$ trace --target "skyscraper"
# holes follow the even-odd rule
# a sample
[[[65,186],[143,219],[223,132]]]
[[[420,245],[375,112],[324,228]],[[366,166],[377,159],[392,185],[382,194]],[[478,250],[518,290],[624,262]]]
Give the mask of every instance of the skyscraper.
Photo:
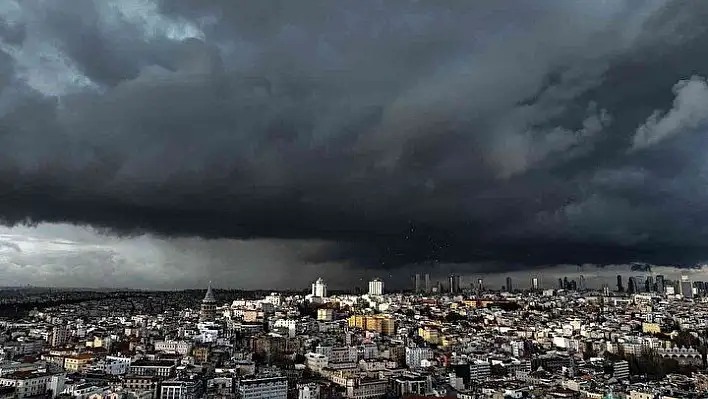
[[[586,289],[586,283],[584,275],[580,275],[579,280],[579,284],[578,289],[582,291]]]
[[[636,287],[635,278],[633,277],[629,277],[627,284],[627,293],[632,294],[636,292]]]
[[[681,295],[682,295],[686,298],[693,298],[693,290],[692,283],[687,275],[683,275],[681,276],[680,287]]]
[[[199,320],[203,322],[206,321],[214,321],[216,314],[216,301],[212,289],[211,282],[209,282],[208,288],[203,299],[201,304],[200,311]]]
[[[378,278],[374,278],[373,280],[369,282],[369,287],[368,294],[372,296],[379,296],[383,295],[384,289],[384,285],[383,281]]]
[[[482,280],[481,278],[477,280],[477,288],[478,292],[482,292],[484,290],[483,279]]]
[[[414,282],[414,293],[419,293],[421,290],[421,274],[417,273],[416,273],[413,278]]]
[[[620,292],[624,292],[624,287],[622,281],[622,277],[621,275],[617,275],[617,291]]]
[[[648,292],[654,292],[655,290],[654,283],[654,279],[652,276],[648,276],[646,279],[645,284],[645,291]]]
[[[665,280],[663,275],[657,275],[656,278],[656,286],[657,292],[659,292],[661,294],[665,293]]]
[[[430,274],[426,273],[424,276],[424,289],[426,293],[430,293],[432,289],[430,278]]]
[[[634,292],[636,293],[640,293],[644,291],[645,289],[645,285],[646,277],[641,275],[639,276],[635,276],[634,281],[635,285],[634,288]]]
[[[513,292],[512,281],[511,277],[506,277],[506,288],[507,292]]]
[[[559,278],[558,281],[558,288],[560,289],[564,289],[564,280],[561,278]],[[567,278],[566,279],[567,281]]]
[[[315,297],[319,297],[323,298],[327,297],[327,286],[323,279],[318,277],[317,281],[312,284],[312,296]]]
[[[607,284],[603,284],[603,295],[605,296],[609,296],[610,292],[610,289],[608,285]]]
[[[533,277],[535,278],[532,278],[532,289],[536,291],[539,289],[539,281],[537,277]]]
[[[455,274],[451,274],[448,279],[449,291],[452,294],[456,294],[460,292],[461,282],[461,276]]]

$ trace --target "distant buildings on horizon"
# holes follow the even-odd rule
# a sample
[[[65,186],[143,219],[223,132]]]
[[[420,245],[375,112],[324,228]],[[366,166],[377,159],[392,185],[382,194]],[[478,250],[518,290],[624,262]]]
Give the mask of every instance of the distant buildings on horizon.
[[[584,291],[589,290],[586,277],[582,274],[576,279],[566,277],[558,278],[556,286],[543,286],[538,275],[530,277],[528,285],[516,285],[510,275],[504,278],[505,284],[497,289],[485,286],[483,278],[479,278],[465,286],[461,275],[452,273],[444,280],[437,280],[433,282],[429,273],[416,273],[411,276],[411,285],[409,291],[421,294],[461,294],[465,292],[477,292],[490,291],[513,292],[527,290],[539,291],[546,289],[573,291]],[[708,292],[708,282],[696,281],[691,281],[687,275],[682,275],[679,281],[671,281],[666,279],[664,275],[630,276],[626,278],[622,275],[617,275],[614,288],[609,284],[604,284],[600,287],[592,287],[608,294],[613,291],[623,293],[645,293],[680,294],[690,299],[700,292]],[[385,283],[382,279],[377,277],[368,282],[368,296],[380,296],[385,293],[384,289]],[[320,277],[313,285],[312,297],[326,297],[326,285]]]

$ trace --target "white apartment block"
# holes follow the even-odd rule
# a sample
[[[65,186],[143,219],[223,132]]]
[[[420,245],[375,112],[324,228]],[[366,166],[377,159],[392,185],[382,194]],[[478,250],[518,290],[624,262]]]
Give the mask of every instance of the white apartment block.
[[[266,377],[262,378],[244,379],[240,381],[238,390],[239,392],[239,398],[244,399],[287,399],[287,390],[288,386],[286,377]]]
[[[184,341],[178,341],[168,340],[166,341],[159,341],[155,342],[154,346],[156,351],[158,351],[170,353],[174,353],[182,355],[188,355],[192,347],[191,343]]]
[[[65,373],[56,373],[56,374],[37,371],[18,371],[0,377],[0,386],[10,386],[16,388],[15,399],[21,399],[50,393],[53,399],[63,392],[65,383]]]

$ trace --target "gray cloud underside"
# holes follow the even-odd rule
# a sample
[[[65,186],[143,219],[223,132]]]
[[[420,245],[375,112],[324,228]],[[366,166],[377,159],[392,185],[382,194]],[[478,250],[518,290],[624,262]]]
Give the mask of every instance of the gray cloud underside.
[[[304,257],[315,261],[351,260],[364,264],[397,265],[427,261],[460,262],[498,260],[529,264],[642,261],[690,263],[704,258],[708,218],[705,149],[708,144],[706,99],[708,3],[697,1],[641,1],[445,2],[395,1],[389,2],[265,1],[36,0],[3,2],[0,6],[0,215],[5,224],[48,222],[86,224],[123,234],[149,232],[173,237],[317,239],[336,243]]]

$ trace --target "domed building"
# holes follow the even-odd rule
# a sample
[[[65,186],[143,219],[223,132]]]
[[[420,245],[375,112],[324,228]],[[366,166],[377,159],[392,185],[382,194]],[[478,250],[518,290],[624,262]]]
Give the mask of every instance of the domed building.
[[[216,300],[213,293],[212,289],[211,282],[210,282],[204,298],[201,304],[199,322],[214,321],[216,314]]]

